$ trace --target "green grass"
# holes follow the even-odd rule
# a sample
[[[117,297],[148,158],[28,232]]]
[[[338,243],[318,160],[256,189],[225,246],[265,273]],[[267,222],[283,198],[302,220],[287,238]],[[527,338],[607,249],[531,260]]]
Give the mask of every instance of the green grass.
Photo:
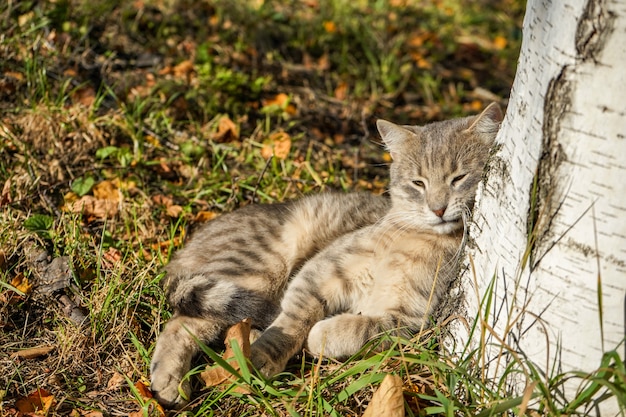
[[[374,121],[381,117],[401,123],[417,124],[475,112],[491,100],[484,89],[505,101],[515,72],[523,7],[520,1],[508,0],[488,5],[464,0],[431,1],[357,0],[282,1],[130,2],[61,0],[9,2],[0,8],[0,158],[0,414],[11,414],[17,400],[43,388],[55,399],[47,415],[100,411],[106,415],[160,415],[154,401],[145,398],[138,382],[147,381],[150,356],[159,330],[171,314],[160,289],[161,269],[200,218],[260,202],[276,202],[327,189],[384,191],[387,159],[374,132]],[[542,375],[521,357],[510,364],[501,380],[487,380],[481,371],[480,352],[468,351],[459,358],[444,352],[437,332],[423,340],[393,340],[392,347],[381,353],[362,353],[343,364],[295,359],[287,374],[268,382],[243,365],[237,385],[250,389],[250,395],[216,389],[201,391],[187,415],[361,415],[385,373],[397,373],[404,381],[406,415],[495,415],[503,413],[582,414],[605,393],[624,394],[624,366],[616,352],[608,351],[595,373]],[[49,260],[63,258],[72,275],[53,292],[36,289],[41,279],[30,256],[32,246],[46,250]],[[512,395],[506,376],[528,374],[533,399]],[[14,359],[8,355],[37,346],[53,346],[51,353],[31,359]],[[278,135],[287,135],[292,143],[283,157],[266,158]],[[88,318],[82,325],[65,314],[62,295]],[[563,382],[574,379],[580,382],[579,394],[573,399],[561,395]],[[208,357],[219,363],[220,357],[208,350]]]

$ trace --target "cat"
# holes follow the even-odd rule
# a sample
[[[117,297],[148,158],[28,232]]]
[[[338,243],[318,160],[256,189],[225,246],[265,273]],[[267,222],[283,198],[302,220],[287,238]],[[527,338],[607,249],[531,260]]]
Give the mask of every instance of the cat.
[[[158,338],[151,365],[152,390],[162,405],[178,408],[186,404],[190,391],[189,382],[183,379],[198,348],[194,336],[208,344],[219,342],[226,328],[243,318],[252,317],[256,328],[263,331],[251,347],[251,363],[265,376],[270,377],[284,370],[287,361],[304,347],[315,356],[345,358],[357,352],[374,336],[388,331],[407,336],[426,326],[429,315],[438,304],[456,273],[467,219],[473,206],[474,196],[502,119],[500,107],[493,102],[480,115],[417,126],[399,126],[384,120],[377,121],[377,127],[393,161],[390,168],[389,200],[368,194],[321,194],[282,204],[249,206],[218,218],[200,229],[168,265],[164,284],[174,315]]]

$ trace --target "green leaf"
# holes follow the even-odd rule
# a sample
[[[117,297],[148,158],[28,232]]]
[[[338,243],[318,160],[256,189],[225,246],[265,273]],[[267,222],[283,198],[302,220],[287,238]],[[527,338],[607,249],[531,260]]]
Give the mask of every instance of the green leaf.
[[[115,146],[107,146],[96,151],[96,157],[100,159],[105,159],[119,151],[119,148]]]
[[[81,197],[87,194],[92,188],[95,184],[95,179],[89,175],[88,177],[84,177],[78,178],[72,182],[71,187],[72,191]]]
[[[24,227],[28,230],[34,232],[44,232],[48,231],[52,228],[53,222],[53,218],[48,215],[39,214],[35,214],[30,217],[24,221]]]

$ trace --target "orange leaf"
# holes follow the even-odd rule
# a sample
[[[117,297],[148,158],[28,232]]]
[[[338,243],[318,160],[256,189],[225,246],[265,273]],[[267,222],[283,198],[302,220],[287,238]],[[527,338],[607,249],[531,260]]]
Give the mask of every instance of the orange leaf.
[[[268,139],[265,143],[261,151],[261,154],[265,159],[269,159],[272,155],[277,158],[283,160],[287,158],[289,154],[291,147],[291,139],[289,135],[285,132],[276,132],[270,135]]]
[[[217,142],[229,142],[234,141],[239,139],[239,130],[237,126],[227,115],[222,115],[218,121],[217,126],[217,130],[211,135],[211,139]]]
[[[225,342],[226,349],[223,355],[223,359],[227,360],[234,369],[239,370],[239,363],[234,359],[234,354],[231,345],[233,339],[240,347],[246,359],[250,357],[250,342],[251,320],[247,318],[230,327],[226,333]],[[199,375],[205,383],[207,387],[213,387],[233,381],[233,375],[225,369],[219,366],[208,368]],[[238,392],[242,392],[246,390],[238,386]]]
[[[296,113],[296,107],[290,103],[290,97],[284,93],[280,93],[273,97],[274,98],[266,99],[262,100],[263,107],[268,107],[275,106],[282,109],[288,114],[293,115]]]
[[[144,399],[149,399],[153,398],[153,396],[151,392],[147,386],[141,381],[137,381],[134,385],[140,394]]]
[[[495,47],[497,50],[501,50],[505,48],[507,45],[507,39],[502,36],[496,36],[493,42]]]
[[[134,385],[137,390],[141,396],[145,400],[149,400],[153,399],[152,393],[148,387],[141,381],[137,381]],[[161,405],[156,402],[155,400],[150,403],[155,406],[158,412],[158,416],[164,416],[165,412]],[[128,415],[134,416],[132,415],[142,416],[144,415],[142,411],[138,411],[140,412],[132,413],[132,412]]]
[[[329,33],[335,33],[337,30],[337,28],[335,23],[331,21],[325,21],[323,24],[325,30]]]
[[[210,211],[202,211],[198,212],[194,220],[196,222],[205,222],[209,221],[213,219],[218,215],[216,212]]]
[[[11,282],[11,285],[21,292],[28,296],[32,290],[32,284],[30,284],[27,278],[21,273],[20,273],[14,277]]]
[[[193,73],[194,69],[193,62],[190,60],[185,60],[173,67],[173,75],[176,77],[181,78],[188,77]]]
[[[334,96],[339,100],[345,100],[347,96],[348,87],[347,83],[343,82],[340,82],[334,91]]]
[[[121,199],[120,191],[113,181],[105,180],[93,186],[93,195],[98,199],[109,200],[115,202],[119,202]]]
[[[48,390],[38,389],[31,393],[26,397],[23,397],[17,400],[15,404],[16,408],[22,413],[34,413],[36,412],[41,415],[46,415],[54,402],[54,398]]]

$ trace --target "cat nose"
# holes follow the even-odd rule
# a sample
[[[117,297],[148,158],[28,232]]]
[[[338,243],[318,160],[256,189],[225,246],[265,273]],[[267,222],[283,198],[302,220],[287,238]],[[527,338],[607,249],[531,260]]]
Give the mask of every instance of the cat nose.
[[[447,208],[445,205],[444,207],[439,209],[433,210],[432,211],[435,215],[441,218],[444,214]]]

